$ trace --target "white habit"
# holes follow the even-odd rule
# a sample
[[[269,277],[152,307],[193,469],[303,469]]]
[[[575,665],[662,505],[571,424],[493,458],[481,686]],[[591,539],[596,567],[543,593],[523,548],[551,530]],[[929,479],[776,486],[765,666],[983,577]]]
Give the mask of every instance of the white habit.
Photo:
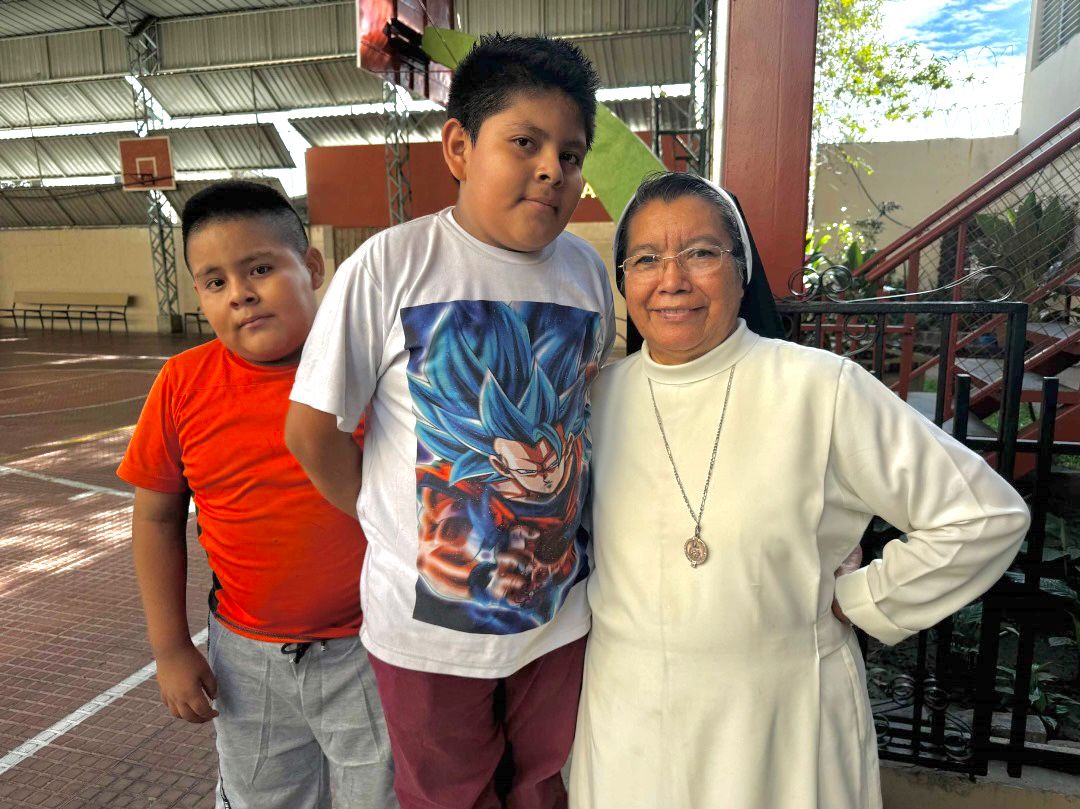
[[[891,645],[953,613],[986,590],[1008,568],[1029,523],[1028,511],[1018,494],[976,455],[935,427],[857,365],[829,353],[756,336],[740,321],[736,332],[708,355],[679,366],[652,363],[647,349],[603,370],[592,392],[594,569],[587,587],[593,617],[571,774],[571,809],[864,809],[881,807],[876,741],[861,658],[853,631],[832,617],[833,592],[852,622]],[[682,549],[695,528],[675,481],[650,401],[650,378],[675,460],[694,510],[699,506],[729,374],[735,376],[701,528],[709,559],[693,570]],[[835,581],[833,572],[854,548],[875,513],[908,535],[887,545],[883,559]]]

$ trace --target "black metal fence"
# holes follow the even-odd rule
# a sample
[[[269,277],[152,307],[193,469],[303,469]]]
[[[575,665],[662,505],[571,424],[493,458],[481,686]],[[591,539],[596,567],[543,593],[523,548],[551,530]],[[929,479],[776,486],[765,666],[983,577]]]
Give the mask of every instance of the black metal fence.
[[[889,365],[915,321],[924,344],[935,345],[943,358],[954,347],[958,324],[997,316],[1003,322],[998,341],[1002,373],[994,414],[983,403],[981,420],[970,411],[971,378],[963,375],[955,379],[955,407],[946,404],[954,386],[947,383],[948,362],[938,362],[936,380],[928,379],[922,391],[905,390],[908,403],[984,456],[1012,483],[1019,455],[1035,454],[1035,469],[1016,485],[1028,498],[1033,520],[1026,542],[1010,570],[983,598],[933,628],[889,651],[867,636],[859,637],[866,655],[881,758],[978,775],[986,773],[990,759],[1006,760],[1010,775],[1019,776],[1025,763],[1080,773],[1080,748],[1032,742],[1028,738],[1028,719],[1034,710],[1048,728],[1055,721],[1044,701],[1048,672],[1035,661],[1036,640],[1055,630],[1065,616],[1076,615],[1074,641],[1080,644],[1080,597],[1061,581],[1069,559],[1049,559],[1045,542],[1053,456],[1080,456],[1080,443],[1054,441],[1058,380],[1043,380],[1037,438],[1018,438],[1023,387],[1028,305],[1018,302],[788,302],[777,303],[790,339],[846,354],[896,389],[896,370]],[[884,543],[900,535],[898,531],[875,518],[863,539],[867,560],[876,557]]]

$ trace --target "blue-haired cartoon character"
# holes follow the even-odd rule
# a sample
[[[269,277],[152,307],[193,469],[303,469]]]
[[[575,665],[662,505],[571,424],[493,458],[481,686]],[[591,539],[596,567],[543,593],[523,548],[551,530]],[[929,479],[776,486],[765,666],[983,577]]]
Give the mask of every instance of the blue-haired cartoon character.
[[[588,487],[587,388],[597,370],[601,352],[600,317],[596,313],[554,304],[459,301],[411,308],[401,312],[408,345],[413,347],[409,365],[409,385],[417,418],[419,539],[417,599],[414,618],[463,631],[504,634],[528,630],[551,620],[571,587],[587,575],[586,534],[580,526],[581,510]]]

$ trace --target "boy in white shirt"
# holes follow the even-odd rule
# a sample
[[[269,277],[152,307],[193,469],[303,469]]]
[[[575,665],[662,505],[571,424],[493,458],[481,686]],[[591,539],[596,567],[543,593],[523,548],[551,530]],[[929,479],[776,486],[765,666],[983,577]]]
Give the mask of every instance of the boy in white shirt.
[[[498,807],[492,775],[505,750],[510,749],[514,772],[506,803],[513,809],[565,807],[566,795],[559,774],[572,742],[589,614],[583,585],[588,572],[587,533],[579,521],[587,490],[590,449],[586,390],[614,339],[612,297],[603,263],[587,243],[563,232],[584,187],[580,169],[594,132],[596,71],[576,47],[549,38],[484,37],[455,70],[443,135],[444,157],[460,188],[455,207],[381,232],[363,245],[339,270],[317,316],[296,377],[285,441],[324,496],[344,511],[358,515],[370,542],[361,584],[365,620],[361,637],[371,656],[389,729],[396,767],[395,788],[403,807]],[[363,458],[347,438],[370,403],[371,412]],[[495,714],[495,689],[505,689],[505,715]]]

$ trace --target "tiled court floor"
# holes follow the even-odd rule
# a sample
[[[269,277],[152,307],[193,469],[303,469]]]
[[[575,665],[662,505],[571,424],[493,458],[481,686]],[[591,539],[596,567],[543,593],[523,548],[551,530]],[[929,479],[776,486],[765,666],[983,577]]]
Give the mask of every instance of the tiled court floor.
[[[132,490],[113,475],[152,380],[165,358],[193,344],[183,338],[0,331],[0,628],[0,809],[100,807],[212,807],[216,767],[212,727],[190,725],[170,717],[159,701],[128,547]],[[205,629],[208,576],[203,553],[189,533],[188,621],[193,635]]]

